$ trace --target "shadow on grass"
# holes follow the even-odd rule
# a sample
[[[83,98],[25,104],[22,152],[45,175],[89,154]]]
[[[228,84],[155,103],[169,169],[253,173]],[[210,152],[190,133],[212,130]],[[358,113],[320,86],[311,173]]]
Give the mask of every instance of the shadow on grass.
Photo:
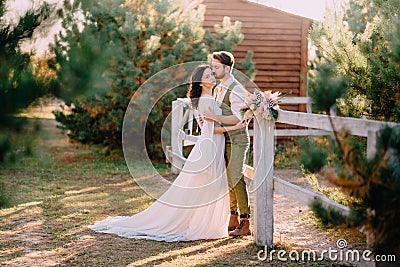
[[[84,262],[89,265],[120,266],[194,266],[219,266],[223,265],[228,266],[244,266],[257,260],[257,256],[258,247],[252,243],[251,238],[237,239],[229,238],[214,240],[203,240],[187,242],[162,242],[146,240],[129,239],[107,234],[96,234],[92,245],[79,253],[65,260],[62,264],[71,265],[79,265]]]

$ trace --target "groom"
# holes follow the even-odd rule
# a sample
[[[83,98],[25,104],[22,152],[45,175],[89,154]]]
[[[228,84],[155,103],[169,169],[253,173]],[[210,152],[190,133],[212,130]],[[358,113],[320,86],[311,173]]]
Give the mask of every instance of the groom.
[[[246,155],[249,149],[250,141],[247,127],[245,128],[224,133],[225,135],[225,154],[227,177],[230,190],[230,211],[231,215],[228,229],[230,236],[238,236],[250,234],[249,223],[250,213],[250,209],[247,190],[242,171],[243,165],[246,159]],[[241,115],[240,109],[244,99],[240,96],[247,93],[243,86],[233,77],[232,72],[234,64],[234,57],[230,52],[222,51],[212,53],[212,68],[214,76],[221,82],[214,90],[214,96],[216,100],[221,107],[222,111],[222,116],[216,116],[213,118],[225,126],[234,125],[243,119]]]

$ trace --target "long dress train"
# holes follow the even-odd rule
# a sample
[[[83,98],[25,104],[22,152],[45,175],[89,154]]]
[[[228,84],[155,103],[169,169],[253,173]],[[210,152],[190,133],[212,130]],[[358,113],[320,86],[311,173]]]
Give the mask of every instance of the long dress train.
[[[204,120],[199,139],[189,155],[181,172],[165,193],[149,207],[145,210],[132,216],[109,217],[88,227],[94,231],[104,233],[112,233],[126,238],[148,239],[168,242],[223,238],[228,236],[229,210],[229,199],[224,160],[224,134],[213,134],[214,123]],[[205,95],[199,98],[199,114],[202,114],[210,108],[217,114],[221,115],[222,111],[210,95]]]

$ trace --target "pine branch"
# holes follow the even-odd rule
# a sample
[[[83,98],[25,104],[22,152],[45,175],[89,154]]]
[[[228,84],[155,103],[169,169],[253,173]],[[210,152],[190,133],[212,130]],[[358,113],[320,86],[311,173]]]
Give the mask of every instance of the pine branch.
[[[359,188],[365,185],[365,180],[359,177],[363,177],[363,175],[353,164],[348,158],[348,154],[345,150],[341,141],[339,138],[338,133],[333,122],[332,117],[330,114],[328,117],[333,131],[336,142],[338,145],[339,150],[343,157],[343,161],[348,169],[354,174],[356,179],[358,179],[354,182],[357,183]]]

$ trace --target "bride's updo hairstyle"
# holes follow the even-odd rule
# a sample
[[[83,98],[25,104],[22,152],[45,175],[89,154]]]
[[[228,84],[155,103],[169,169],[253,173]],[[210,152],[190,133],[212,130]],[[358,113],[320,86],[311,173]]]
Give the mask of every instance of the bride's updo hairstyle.
[[[203,64],[196,67],[191,76],[190,83],[188,90],[187,97],[191,98],[191,106],[193,109],[197,109],[200,96],[201,96],[202,90],[201,81],[202,83],[202,78],[204,71],[208,68],[210,68],[210,66],[205,64]]]

